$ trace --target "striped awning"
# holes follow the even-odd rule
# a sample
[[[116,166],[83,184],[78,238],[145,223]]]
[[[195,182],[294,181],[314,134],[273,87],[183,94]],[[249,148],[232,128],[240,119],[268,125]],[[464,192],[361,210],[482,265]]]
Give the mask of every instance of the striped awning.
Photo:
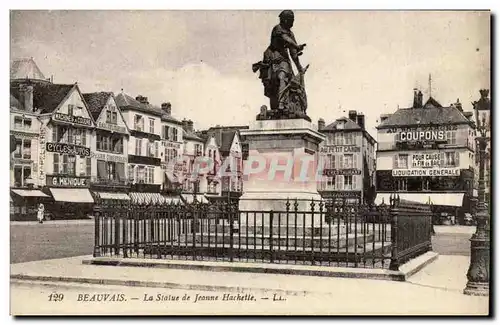
[[[95,192],[99,197],[100,199],[109,200],[125,200],[130,201],[131,199],[126,193],[122,193],[106,192]]]
[[[82,203],[94,203],[94,200],[88,188],[50,188],[51,193],[55,201],[61,202]]]
[[[400,200],[404,200],[416,202],[422,204],[429,204],[445,206],[450,206],[461,207],[463,204],[464,193],[425,193],[421,192],[419,193],[398,193]],[[391,193],[377,193],[377,196],[375,200],[375,204],[379,205],[383,202],[388,205],[390,204],[390,197]]]
[[[206,197],[202,194],[192,195],[194,194],[180,194],[182,195],[182,199],[187,203],[193,203],[196,196],[196,201],[199,203],[209,203],[209,202]]]
[[[12,189],[12,192],[20,196],[25,197],[51,197],[39,190],[32,190],[16,189]]]

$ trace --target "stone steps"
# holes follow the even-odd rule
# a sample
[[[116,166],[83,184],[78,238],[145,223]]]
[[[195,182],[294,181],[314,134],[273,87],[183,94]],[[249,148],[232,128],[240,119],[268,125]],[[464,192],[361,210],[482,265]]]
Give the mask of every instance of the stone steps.
[[[233,244],[248,246],[260,245],[267,246],[271,245],[279,249],[287,247],[329,247],[333,248],[357,245],[361,245],[374,241],[374,234],[342,234],[340,236],[334,235],[312,236],[283,236],[273,235],[273,237],[260,234],[239,234],[237,233],[233,235]],[[179,245],[192,245],[194,241],[195,245],[212,246],[230,243],[231,239],[229,235],[225,235],[213,233],[198,233],[193,235],[182,236],[179,241]]]

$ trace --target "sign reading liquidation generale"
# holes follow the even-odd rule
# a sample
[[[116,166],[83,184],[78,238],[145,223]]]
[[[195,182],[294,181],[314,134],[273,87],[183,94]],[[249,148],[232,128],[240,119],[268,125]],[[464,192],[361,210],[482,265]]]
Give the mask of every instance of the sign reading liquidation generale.
[[[48,152],[52,152],[64,154],[75,155],[86,157],[90,156],[90,148],[71,144],[56,143],[48,142],[46,144],[46,151]]]
[[[392,169],[392,176],[397,177],[422,177],[443,176],[448,176],[453,177],[460,176],[460,168],[434,168],[430,169]]]

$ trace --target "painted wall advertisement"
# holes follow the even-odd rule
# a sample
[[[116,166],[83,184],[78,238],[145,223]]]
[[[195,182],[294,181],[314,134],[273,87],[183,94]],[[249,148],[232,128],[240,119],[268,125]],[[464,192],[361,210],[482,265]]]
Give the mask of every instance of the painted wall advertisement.
[[[39,178],[42,183],[45,179],[45,170],[44,172],[45,165],[46,149],[45,151],[46,141],[46,129],[47,131],[46,123],[42,121],[40,126],[39,145],[39,161],[38,165],[39,171]]]
[[[413,168],[426,168],[439,167],[440,165],[440,153],[436,152],[437,153],[416,153],[411,155],[411,164]]]
[[[320,153],[328,154],[329,153],[356,153],[361,151],[360,147],[355,145],[333,145],[329,146],[322,146],[320,149]]]
[[[46,145],[46,151],[49,152],[53,152],[63,154],[76,155],[84,157],[86,157],[90,156],[90,148],[71,144],[57,143],[47,142]]]
[[[54,120],[59,121],[76,124],[87,126],[92,126],[92,123],[91,119],[79,116],[75,116],[61,113],[55,113],[53,117]]]
[[[111,154],[107,153],[103,153],[95,152],[97,153],[93,153],[90,155],[92,158],[96,158],[98,160],[108,161],[112,162],[127,163],[128,161],[128,157],[121,155]]]

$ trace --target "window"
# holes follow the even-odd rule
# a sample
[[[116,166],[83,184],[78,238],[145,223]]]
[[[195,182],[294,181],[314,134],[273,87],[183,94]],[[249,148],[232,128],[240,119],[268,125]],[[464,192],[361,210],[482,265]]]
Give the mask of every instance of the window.
[[[131,182],[133,182],[135,179],[135,165],[130,164],[128,167],[128,177]]]
[[[342,145],[343,143],[343,135],[340,133],[336,133],[335,136],[335,144],[338,145]]]
[[[173,148],[166,148],[165,151],[165,159],[166,163],[169,163],[174,162],[177,156],[177,150]]]
[[[344,134],[344,144],[347,145],[354,145],[355,143],[355,134],[351,132]]]
[[[195,144],[195,155],[198,156],[202,156],[202,145],[198,144]]]
[[[354,189],[353,184],[353,176],[351,175],[345,175],[344,178],[344,190],[350,190]]]
[[[336,178],[336,190],[343,190],[343,176],[339,175],[337,175]]]
[[[21,116],[18,116],[14,117],[14,128],[20,130],[18,129],[25,130],[30,130],[32,122],[31,119],[27,118],[19,117]]]
[[[446,136],[448,144],[455,144],[457,143],[456,139],[457,133],[457,131],[447,131],[446,134]]]
[[[111,113],[110,111],[106,111],[106,123],[111,123]]]
[[[326,182],[327,189],[335,190],[336,189],[335,184],[336,186],[335,181],[335,176],[331,177],[327,177]]]
[[[136,142],[135,151],[135,155],[136,155],[140,156],[142,153],[141,146],[142,148],[142,139],[138,139],[137,137],[135,144]]]
[[[154,130],[154,124],[155,120],[152,118],[150,118],[149,121],[149,133],[155,133]]]
[[[166,140],[169,140],[170,138],[170,133],[169,135],[170,129],[170,127],[166,125],[165,124],[162,128],[162,138]]]
[[[68,115],[73,116],[74,114],[74,105],[70,104],[68,106]]]
[[[151,157],[155,157],[154,152],[155,154],[154,150],[155,148],[154,146],[155,142],[153,141],[148,141],[147,144],[147,156]]]
[[[459,165],[459,152],[446,152],[441,154],[441,165],[444,167],[458,167]]]
[[[16,149],[14,153],[14,157],[17,158],[21,158],[22,156],[22,139],[20,139],[16,138]]]
[[[31,159],[31,140],[29,139],[23,139],[23,154],[22,152],[23,159]]]
[[[336,155],[337,164],[337,168],[339,169],[343,169],[344,167],[344,157],[342,155],[338,155],[337,157]]]
[[[430,180],[428,178],[424,178],[422,181],[422,190],[427,191],[431,190],[430,189]]]
[[[134,129],[138,131],[143,131],[144,129],[144,120],[142,116],[140,115],[135,115],[134,124]]]
[[[394,155],[394,168],[404,169],[408,168],[408,156],[409,155],[405,154]]]
[[[146,169],[145,182],[149,184],[153,184],[154,182],[154,167],[147,167]]]
[[[176,141],[177,143],[178,139],[178,129],[176,128],[174,128],[172,129],[173,133],[173,141]]]
[[[111,123],[116,125],[117,123],[117,112],[115,111],[111,113]]]
[[[86,176],[91,176],[91,158],[89,157],[87,157],[85,158],[86,162]]]
[[[107,179],[107,166],[106,161],[102,160],[97,160],[97,178],[101,180],[106,179]]]
[[[344,155],[344,168],[349,169],[354,167],[353,164],[353,155],[351,154],[348,154]]]
[[[54,174],[58,174],[60,172],[59,155],[54,153],[53,156],[53,172]]]
[[[159,144],[156,140],[154,144],[155,148],[154,157],[158,158],[159,156]]]
[[[336,169],[336,156],[331,154],[328,154],[327,157],[328,157],[329,165],[329,169]]]
[[[407,179],[398,179],[396,182],[396,190],[401,191],[407,191],[408,187],[408,184]]]

